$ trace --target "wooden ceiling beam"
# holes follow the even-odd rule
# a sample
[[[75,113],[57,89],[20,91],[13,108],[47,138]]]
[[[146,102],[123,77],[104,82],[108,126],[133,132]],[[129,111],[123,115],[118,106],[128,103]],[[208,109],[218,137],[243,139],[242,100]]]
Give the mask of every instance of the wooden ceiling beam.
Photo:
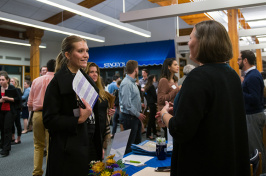
[[[183,36],[190,35],[193,29],[194,28],[186,28],[184,29],[179,29],[179,36]]]
[[[65,10],[52,16],[48,18],[43,21],[44,22],[56,25],[57,24],[61,23],[61,22],[66,20],[76,15],[77,14],[71,13],[73,12],[65,11]],[[78,4],[78,5],[88,8],[90,8],[101,3],[105,1],[106,0],[85,0],[79,3]]]
[[[23,40],[27,39],[26,32],[21,32],[8,29],[0,28],[0,36],[10,38],[19,39]]]

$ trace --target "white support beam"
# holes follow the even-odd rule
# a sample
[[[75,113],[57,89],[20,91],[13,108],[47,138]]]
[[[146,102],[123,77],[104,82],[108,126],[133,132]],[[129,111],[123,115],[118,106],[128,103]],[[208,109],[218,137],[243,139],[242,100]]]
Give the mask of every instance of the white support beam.
[[[181,51],[179,52],[184,51],[189,51],[189,46],[187,45],[180,45],[182,46],[178,46],[178,51]]]
[[[68,35],[76,35],[89,40],[100,42],[105,42],[105,38],[100,36],[87,33],[75,30],[72,29],[59,26],[50,24],[43,22],[27,18],[11,14],[3,12],[0,11],[0,20],[1,20],[5,21],[22,25],[32,27],[49,31],[63,34]]]
[[[266,28],[257,28],[253,29],[247,29],[239,30],[239,37],[252,36],[262,35],[266,34]]]
[[[128,22],[141,21],[154,19],[172,17],[188,15],[195,14],[204,13],[214,11],[242,8],[256,6],[266,5],[266,1],[264,0],[210,0],[205,0],[207,1],[202,1],[187,3],[180,4],[169,6],[153,8],[141,10],[132,11],[120,14],[120,21],[124,22]]]
[[[188,35],[184,36],[176,37],[176,43],[181,43],[188,42],[190,40],[190,36]]]
[[[247,45],[238,47],[241,49],[239,50],[248,50],[257,49],[261,49],[266,48],[266,43],[262,43],[264,44],[259,44]],[[187,45],[180,45],[182,46],[178,46],[178,51],[189,51],[189,46]],[[266,52],[263,53],[265,54],[261,56],[266,56]]]
[[[266,43],[262,43],[264,44],[255,44],[251,45],[241,46],[238,48],[241,50],[246,50],[257,49],[261,49],[266,48]]]

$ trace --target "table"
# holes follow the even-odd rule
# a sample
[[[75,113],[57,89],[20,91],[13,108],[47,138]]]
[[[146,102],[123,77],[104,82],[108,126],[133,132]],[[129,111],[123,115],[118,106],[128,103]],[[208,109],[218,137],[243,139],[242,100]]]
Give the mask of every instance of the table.
[[[171,164],[171,157],[166,157],[166,160],[158,160],[156,156],[154,156],[154,158],[150,160],[145,163],[146,165],[139,167],[138,167],[131,165],[125,164],[126,168],[125,167],[126,173],[130,176],[131,176],[137,172],[145,168],[146,167],[155,167],[153,168],[159,167],[170,166]],[[127,154],[123,157],[126,157],[133,154],[132,152]]]

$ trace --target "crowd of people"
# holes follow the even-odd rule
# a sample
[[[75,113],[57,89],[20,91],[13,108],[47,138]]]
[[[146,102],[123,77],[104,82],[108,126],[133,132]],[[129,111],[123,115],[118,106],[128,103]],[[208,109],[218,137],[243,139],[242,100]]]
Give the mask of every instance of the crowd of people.
[[[96,63],[88,62],[89,57],[87,44],[85,40],[77,36],[69,36],[62,41],[61,50],[56,59],[49,60],[46,67],[41,67],[41,76],[33,80],[32,86],[30,80],[25,80],[23,94],[17,78],[9,78],[8,73],[1,71],[0,76],[0,83],[1,93],[0,102],[1,156],[8,156],[12,145],[21,144],[21,135],[33,130],[34,152],[34,169],[32,175],[43,175],[43,157],[46,150],[47,152],[46,176],[61,175],[71,176],[76,175],[83,176],[88,175],[90,161],[104,160],[104,153],[111,140],[115,135],[119,123],[121,131],[131,129],[125,153],[131,152],[131,145],[140,143],[146,127],[146,138],[152,140],[161,135],[157,132],[162,128],[167,139],[167,127],[173,139],[173,151],[171,163],[171,175],[230,175],[239,176],[250,175],[249,161],[256,148],[262,153],[263,172],[266,172],[266,158],[265,147],[262,140],[265,121],[263,92],[265,87],[262,76],[255,67],[256,58],[252,51],[241,51],[238,61],[239,67],[246,74],[241,78],[227,63],[232,57],[232,46],[226,30],[220,23],[213,21],[206,21],[196,24],[190,36],[189,46],[190,50],[190,58],[198,67],[189,64],[184,67],[184,77],[180,79],[176,76],[179,71],[179,66],[176,58],[169,58],[164,61],[158,83],[155,75],[149,75],[149,70],[142,69],[142,79],[138,79],[139,71],[138,62],[134,60],[126,61],[126,74],[122,77],[114,75],[110,84],[106,86],[100,75],[100,69]],[[76,94],[72,87],[73,79],[79,70],[98,94],[98,99],[93,107],[87,102]],[[23,132],[19,119],[23,117]],[[113,125],[112,131],[110,128],[111,120]],[[15,138],[15,126],[17,133],[17,138]],[[148,119],[147,125],[143,122]]]

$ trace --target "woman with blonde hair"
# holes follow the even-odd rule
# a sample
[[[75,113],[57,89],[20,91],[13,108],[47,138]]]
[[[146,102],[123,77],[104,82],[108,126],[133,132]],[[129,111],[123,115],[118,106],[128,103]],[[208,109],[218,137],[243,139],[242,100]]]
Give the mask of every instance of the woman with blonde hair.
[[[88,62],[86,69],[85,68],[85,73],[89,75],[95,83],[99,90],[99,94],[98,105],[99,111],[100,125],[101,133],[103,140],[103,149],[107,149],[107,146],[109,142],[111,137],[110,132],[110,120],[113,115],[115,111],[114,107],[114,103],[115,97],[106,91],[102,85],[102,81],[100,75],[100,70],[97,64],[96,64],[92,62]]]
[[[15,102],[15,108],[17,112],[16,115],[14,123],[15,125],[13,125],[12,130],[12,140],[11,145],[20,144],[21,142],[21,136],[22,130],[20,118],[20,114],[22,106],[21,95],[22,97],[22,92],[21,87],[20,87],[18,78],[14,77],[12,78],[11,78],[10,82],[17,90],[19,94],[18,101]],[[16,125],[17,131],[17,139],[15,139],[15,127]]]
[[[88,82],[92,85],[96,92],[100,92],[92,79],[88,75],[84,73],[83,69],[86,68],[89,55],[86,40],[77,36],[68,36],[62,41],[61,50],[56,60],[56,73],[47,88],[44,100],[43,109],[43,120],[45,128],[47,128],[49,132],[49,150],[46,174],[48,176],[60,175],[69,176],[77,175],[80,176],[87,176],[89,173],[89,165],[91,161],[95,161],[102,160],[102,144],[100,132],[100,125],[98,113],[98,102],[96,102],[93,108],[82,98],[83,105],[73,89],[72,84],[74,78],[77,72],[80,71]]]

